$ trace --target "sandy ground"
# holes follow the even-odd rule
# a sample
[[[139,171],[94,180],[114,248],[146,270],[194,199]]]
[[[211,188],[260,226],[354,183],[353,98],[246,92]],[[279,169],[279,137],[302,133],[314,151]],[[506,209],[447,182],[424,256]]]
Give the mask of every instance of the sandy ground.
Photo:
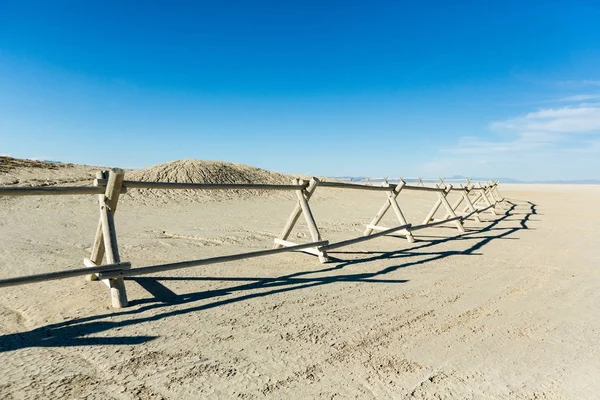
[[[467,222],[465,235],[452,228],[433,228],[419,232],[412,246],[400,237],[384,237],[333,252],[334,261],[322,266],[314,256],[295,253],[175,271],[126,280],[131,308],[111,310],[106,286],[79,278],[0,289],[0,399],[72,398],[77,399],[287,398],[544,399],[600,399],[600,312],[600,243],[598,233],[600,186],[502,185],[502,191],[513,205],[499,216],[485,215],[483,223]],[[195,202],[184,201],[142,202],[124,195],[116,217],[122,258],[140,266],[269,248],[295,203],[292,197]],[[95,196],[0,198],[0,278],[78,267],[89,253],[98,217]],[[339,240],[359,235],[385,199],[381,193],[353,193],[323,189],[310,201],[324,239]],[[398,198],[410,221],[418,223],[436,197],[412,193]],[[295,241],[308,241],[307,227],[301,225],[293,235]]]

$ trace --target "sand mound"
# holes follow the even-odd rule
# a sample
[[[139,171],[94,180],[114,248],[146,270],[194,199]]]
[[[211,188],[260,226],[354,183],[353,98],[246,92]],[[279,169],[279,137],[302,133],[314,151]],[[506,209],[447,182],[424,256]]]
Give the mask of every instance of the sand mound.
[[[39,186],[62,185],[76,184],[81,185],[91,184],[96,170],[101,169],[98,167],[65,163],[13,158],[12,157],[0,156],[0,186],[16,185],[19,186]]]
[[[289,184],[293,178],[293,176],[270,171],[263,169],[246,165],[219,161],[211,161],[191,159],[187,159],[164,163],[147,168],[131,172],[127,174],[127,179],[133,180],[188,183],[252,183]]]
[[[219,161],[211,161],[191,159],[186,159],[164,163],[147,168],[126,173],[126,180],[189,183],[203,183],[226,184],[243,183],[260,184],[290,184],[295,176],[274,172],[259,168],[241,164]],[[266,195],[273,196],[282,194],[277,192],[248,190],[227,190],[209,191],[187,190],[131,190],[127,196],[140,202],[145,198],[162,199],[166,201],[175,199],[196,201],[217,200],[224,200],[234,198],[247,197],[253,195]]]
[[[126,170],[125,180],[188,183],[243,184],[291,184],[296,175],[288,175],[242,164],[228,162],[188,159],[169,162],[138,170]],[[96,171],[108,169],[105,167],[29,160],[0,157],[0,186],[45,186],[68,185],[91,185]],[[176,200],[197,202],[246,198],[253,196],[267,196],[281,198],[295,198],[295,194],[291,192],[256,190],[159,190],[131,189],[124,197],[139,204],[152,204],[169,203]],[[303,180],[311,177],[298,175]]]

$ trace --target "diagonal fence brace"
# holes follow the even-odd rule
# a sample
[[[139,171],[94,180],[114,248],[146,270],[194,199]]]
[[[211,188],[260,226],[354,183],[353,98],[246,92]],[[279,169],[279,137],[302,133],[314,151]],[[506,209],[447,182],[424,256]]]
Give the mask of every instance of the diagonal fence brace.
[[[276,240],[273,248],[275,249],[286,246],[287,239],[291,233],[301,214],[304,215],[313,242],[317,242],[321,241],[321,237],[313,215],[308,202],[314,193],[318,185],[319,181],[318,179],[313,177],[306,188],[296,191],[298,202],[287,221],[282,232]],[[315,247],[314,251],[318,256],[321,263],[326,263],[328,259],[326,251]],[[306,183],[296,178],[292,182],[298,185]]]
[[[393,209],[396,216],[401,225],[407,225],[408,223],[399,205],[396,200],[402,189],[406,185],[406,181],[400,180],[399,184],[390,192],[385,193],[389,197],[363,233],[363,237],[369,235],[373,232],[373,227],[379,223],[390,207]],[[409,229],[405,229],[400,232],[400,234],[404,235],[409,243],[414,243],[415,239]]]
[[[114,168],[108,174],[108,181],[106,187],[105,193],[98,196],[100,218],[93,247],[91,256],[89,262],[83,264],[89,267],[102,264],[102,260],[106,257],[108,264],[116,264],[120,263],[120,258],[114,221],[114,217],[124,177],[124,172],[122,169]],[[107,279],[103,282],[109,286],[112,305],[115,308],[121,308],[126,307],[128,303],[125,286],[123,278]],[[87,280],[97,280],[96,274],[87,276]],[[105,177],[106,173],[98,172],[95,177]]]
[[[433,218],[436,213],[441,205],[443,205],[447,212],[451,217],[447,222],[453,222],[461,233],[465,231],[460,217],[456,215],[454,210],[447,200],[447,196],[451,190],[452,185],[448,184],[443,192],[438,192],[438,199],[428,214],[423,221],[423,225],[427,225],[429,223],[433,221]]]

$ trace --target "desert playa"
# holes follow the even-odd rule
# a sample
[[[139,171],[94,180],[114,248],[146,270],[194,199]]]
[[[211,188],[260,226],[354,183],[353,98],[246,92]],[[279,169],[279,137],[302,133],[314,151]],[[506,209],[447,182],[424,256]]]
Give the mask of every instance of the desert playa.
[[[80,277],[0,288],[0,398],[5,399],[71,398],[76,399],[289,398],[464,399],[591,399],[600,397],[600,273],[600,242],[598,235],[600,185],[513,185],[499,184],[508,206],[495,208],[497,215],[481,213],[481,222],[466,220],[462,234],[451,223],[417,231],[413,244],[397,233],[329,251],[330,262],[321,264],[316,256],[294,252],[126,278],[129,307],[112,309],[106,285]],[[211,192],[131,189],[121,195],[115,221],[121,257],[136,267],[270,249],[297,201],[295,193],[245,190]],[[82,260],[89,256],[98,224],[98,195],[0,197],[0,279],[82,267]],[[323,188],[309,201],[322,237],[334,242],[360,236],[387,197],[380,192]],[[294,176],[231,163],[183,160],[125,173],[126,179],[165,182],[290,184]],[[100,167],[1,158],[0,187],[90,185]],[[404,191],[397,199],[409,222],[420,223],[436,200],[434,194]],[[299,243],[311,241],[308,227],[301,218],[289,239]],[[386,214],[381,225],[397,226],[393,213]]]

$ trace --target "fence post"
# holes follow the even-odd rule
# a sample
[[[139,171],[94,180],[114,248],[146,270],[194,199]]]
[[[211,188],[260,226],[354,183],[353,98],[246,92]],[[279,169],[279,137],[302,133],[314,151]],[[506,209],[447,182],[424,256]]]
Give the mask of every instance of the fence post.
[[[481,192],[481,196],[484,201],[486,204],[486,205],[491,207],[490,210],[495,215],[497,215],[496,210],[495,212],[494,206],[496,202],[494,200],[494,204],[490,201],[487,195],[487,192],[489,188],[488,189],[484,188],[479,182],[479,186],[482,188]]]
[[[451,191],[452,185],[447,185],[443,192],[438,192],[438,199],[428,214],[423,221],[423,225],[427,224],[432,221],[435,214],[441,205],[444,205],[448,214],[452,217],[458,217],[449,203],[446,197],[449,192]],[[462,222],[459,220],[454,220],[455,224],[460,232],[464,232],[464,228]]]
[[[282,240],[286,240],[289,236],[298,219],[302,213],[302,208],[299,202],[298,202],[289,217],[278,239]],[[307,201],[311,198],[317,187],[317,181],[312,179],[305,191],[305,197]],[[274,249],[279,248],[284,246],[276,242],[273,247]],[[294,178],[293,183],[298,184],[299,180]]]
[[[93,247],[90,261],[94,264],[101,265],[105,255],[109,264],[119,263],[120,259],[114,222],[114,217],[124,177],[124,171],[118,168],[114,168],[109,171],[105,193],[98,196],[100,215],[100,219]],[[111,302],[113,307],[118,308],[126,307],[128,304],[125,286],[123,278],[116,278],[105,281],[110,290]],[[104,172],[96,173],[96,177],[105,176]]]
[[[442,193],[438,193],[441,202],[444,206],[449,214],[453,217],[457,217],[456,213],[454,211],[448,201],[446,197],[450,192],[452,188],[452,184],[448,184],[445,191]],[[454,222],[460,232],[463,233],[465,232],[464,227],[461,220],[455,220]]]
[[[464,196],[460,196],[452,206],[452,209],[456,211],[464,199]],[[450,214],[446,214],[445,219],[450,218]],[[464,195],[464,192],[463,193]]]
[[[499,197],[501,202],[506,206],[509,207],[509,205],[506,199],[501,193],[499,190],[499,185],[500,181],[495,181],[494,183],[495,187],[495,191]]]
[[[491,181],[490,185],[491,187],[491,192],[494,198],[495,199],[496,199],[498,203],[502,203],[504,202],[504,198],[503,197],[498,191],[498,182],[496,181]]]
[[[471,186],[463,187],[461,183],[461,189],[465,189],[461,192],[461,196],[457,200],[452,206],[452,208],[455,212],[459,211],[459,207],[462,202],[465,201],[466,206],[464,210],[465,211],[475,212],[474,217],[476,222],[482,222],[473,203],[472,203],[469,195],[472,187]],[[451,214],[446,214],[445,219],[451,218]]]
[[[474,214],[474,218],[478,223],[482,222],[480,218],[474,205],[468,195],[470,189],[467,187],[465,192],[462,193],[462,198],[464,198],[465,202],[467,205],[468,209],[472,212],[477,212]]]
[[[310,233],[312,238],[313,242],[321,241],[321,236],[319,232],[311,210],[308,204],[306,197],[306,189],[303,189],[296,191],[296,193],[298,199]],[[319,259],[322,264],[328,261],[327,255],[325,251],[317,249],[319,252]],[[314,186],[318,186],[318,180],[313,177],[310,182],[314,184]],[[299,183],[304,183],[304,181],[296,181]]]
[[[100,216],[98,221],[96,233],[92,249],[90,260],[96,265],[101,265],[104,257],[104,245],[102,227],[102,221]],[[108,171],[96,171],[96,179],[108,179]],[[90,274],[85,277],[87,281],[94,281],[98,280],[97,275],[95,274]],[[104,200],[105,194],[99,194],[98,197],[99,205]]]
[[[302,187],[301,189],[295,191],[298,201],[285,226],[281,234],[275,241],[274,250],[281,247],[294,245],[291,243],[282,243],[287,239],[301,214],[304,215],[313,242],[317,242],[321,241],[321,237],[308,202],[308,201],[312,196],[318,185],[319,181],[318,179],[313,177],[306,188]],[[314,254],[318,255],[320,262],[324,263],[328,261],[327,252],[316,247]],[[294,178],[293,183],[297,185],[305,185],[304,181]]]
[[[406,182],[401,179],[399,183],[393,190],[393,192],[387,192],[387,200],[376,215],[371,222],[362,235],[366,236],[371,234],[373,230],[370,226],[375,226],[379,223],[390,207],[392,207],[401,225],[406,225],[407,221],[396,200],[401,190],[405,186]],[[405,232],[401,232],[406,236],[408,243],[414,243],[414,238],[412,234],[409,229],[406,229]]]

